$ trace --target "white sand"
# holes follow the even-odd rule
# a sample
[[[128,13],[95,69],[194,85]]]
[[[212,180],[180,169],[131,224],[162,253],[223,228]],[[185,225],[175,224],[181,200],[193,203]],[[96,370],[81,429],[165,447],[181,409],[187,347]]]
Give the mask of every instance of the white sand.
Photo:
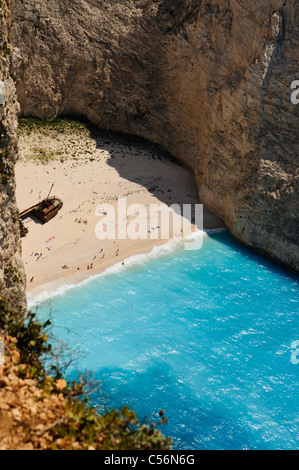
[[[160,239],[151,240],[148,233],[148,240],[98,240],[95,234],[95,228],[101,217],[94,214],[98,204],[109,203],[116,208],[118,197],[127,196],[127,206],[135,203],[142,204],[149,208],[150,204],[172,203],[189,204],[198,203],[197,192],[191,172],[185,168],[159,156],[152,146],[126,144],[123,140],[119,142],[103,136],[90,136],[88,132],[80,132],[67,131],[62,134],[52,131],[48,133],[35,132],[28,135],[20,134],[20,159],[16,166],[17,200],[20,211],[32,206],[46,197],[52,184],[55,183],[52,194],[63,200],[63,207],[56,217],[44,225],[29,216],[24,221],[25,226],[29,229],[29,233],[22,239],[23,255],[27,277],[27,291],[41,292],[50,282],[69,283],[77,283],[92,275],[102,272],[110,266],[124,260],[133,255],[150,252],[154,246],[164,244],[168,240]],[[223,227],[223,222],[205,210],[204,217],[204,229]],[[38,160],[46,155],[50,160],[44,164]],[[93,268],[88,270],[87,266],[92,264]],[[82,223],[74,222],[81,218]],[[127,217],[128,223],[133,217]],[[61,269],[66,265],[68,269]]]

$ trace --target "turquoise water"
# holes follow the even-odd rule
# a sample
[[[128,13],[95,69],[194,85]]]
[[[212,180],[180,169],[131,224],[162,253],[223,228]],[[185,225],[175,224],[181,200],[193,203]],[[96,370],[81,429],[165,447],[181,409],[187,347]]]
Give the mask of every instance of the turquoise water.
[[[299,305],[298,278],[262,257],[237,244],[225,231],[205,238],[202,250],[189,252],[182,249],[118,273],[98,278],[54,298],[51,302],[51,312],[55,335],[71,343],[72,354],[78,357],[78,362],[70,366],[69,373],[92,371],[102,382],[101,393],[91,396],[94,406],[120,407],[127,403],[134,408],[141,420],[145,417],[154,418],[161,408],[165,409],[169,420],[162,432],[174,438],[176,449],[295,449],[299,447],[298,384],[299,366],[291,362],[292,342],[299,339]],[[38,313],[41,319],[49,315],[49,301],[39,305]]]

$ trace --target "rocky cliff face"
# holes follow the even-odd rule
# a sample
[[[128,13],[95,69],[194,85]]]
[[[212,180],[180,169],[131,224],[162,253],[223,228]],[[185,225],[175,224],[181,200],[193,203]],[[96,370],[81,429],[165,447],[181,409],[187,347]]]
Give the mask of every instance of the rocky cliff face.
[[[15,193],[14,164],[15,166],[17,151],[17,115],[19,108],[16,95],[14,82],[10,76],[10,61],[12,49],[9,43],[10,17],[10,2],[7,0],[1,0],[0,5],[0,124],[0,296],[8,307],[17,314],[22,314],[26,305],[24,287],[25,281],[24,268],[20,256],[21,249],[19,232],[18,211],[16,204]]]
[[[233,235],[246,244],[295,269],[299,269],[298,230],[298,212],[296,208],[299,107],[291,103],[291,83],[297,78],[299,9],[297,0],[116,0],[48,0],[15,0],[13,6],[13,43],[18,49],[14,55],[15,63],[24,58],[18,73],[17,92],[23,115],[50,118],[63,114],[79,114],[85,116],[100,127],[139,135],[158,143],[193,169],[201,199],[213,212],[222,217]]]

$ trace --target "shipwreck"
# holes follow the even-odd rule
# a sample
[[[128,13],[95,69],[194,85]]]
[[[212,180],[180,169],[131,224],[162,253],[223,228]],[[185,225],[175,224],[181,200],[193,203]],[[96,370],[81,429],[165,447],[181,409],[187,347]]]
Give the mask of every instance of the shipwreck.
[[[21,237],[25,236],[28,233],[28,229],[23,225],[23,219],[28,216],[33,216],[43,224],[49,222],[52,218],[56,216],[63,206],[62,200],[54,196],[50,198],[50,196],[54,183],[53,183],[49,192],[48,196],[40,202],[29,208],[20,213],[20,229]]]

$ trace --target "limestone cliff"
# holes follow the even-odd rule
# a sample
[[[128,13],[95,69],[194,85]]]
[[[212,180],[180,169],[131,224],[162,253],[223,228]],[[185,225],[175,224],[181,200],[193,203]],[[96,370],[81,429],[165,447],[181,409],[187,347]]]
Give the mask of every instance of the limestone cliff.
[[[10,17],[10,0],[0,1],[0,62],[1,66],[0,71],[0,115],[0,295],[8,307],[17,314],[21,314],[24,310],[26,305],[24,288],[25,280],[24,267],[20,257],[20,253],[21,249],[19,231],[18,210],[16,204],[15,191],[14,166],[16,161],[17,149],[17,115],[19,108],[16,95],[14,82],[10,76],[10,62],[12,49],[9,43]]]
[[[16,62],[22,55],[23,61],[17,78],[17,92],[23,115],[50,118],[63,114],[81,114],[103,128],[136,134],[163,145],[165,149],[189,165],[194,171],[201,200],[215,213],[223,218],[231,233],[242,242],[295,269],[299,269],[297,192],[298,188],[298,107],[291,103],[291,83],[298,77],[298,31],[299,9],[297,0],[118,0],[111,1],[100,0],[15,0],[13,6],[13,39]]]

